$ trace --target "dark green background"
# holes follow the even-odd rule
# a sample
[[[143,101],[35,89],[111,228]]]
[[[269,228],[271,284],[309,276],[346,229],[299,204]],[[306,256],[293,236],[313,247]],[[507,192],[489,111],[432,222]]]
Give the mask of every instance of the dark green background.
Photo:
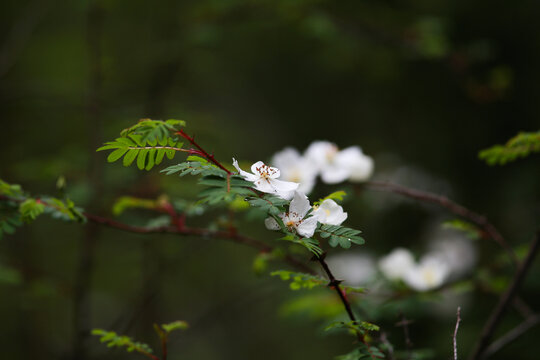
[[[378,177],[403,166],[422,170],[434,181],[410,185],[436,191],[445,189],[458,201],[491,217],[514,247],[528,242],[538,225],[540,180],[537,156],[503,167],[488,167],[477,159],[478,151],[522,131],[538,131],[540,42],[537,1],[334,1],[285,0],[249,1],[129,1],[3,0],[0,6],[0,110],[2,143],[0,177],[35,194],[55,194],[58,175],[66,176],[69,195],[81,206],[106,216],[117,196],[130,195],[153,198],[165,192],[174,197],[194,198],[193,181],[160,175],[157,168],[148,173],[106,162],[106,155],[93,150],[142,117],[185,119],[190,133],[225,163],[234,156],[247,161],[266,159],[288,144],[303,150],[313,139],[328,139],[342,146],[358,145],[375,158]],[[101,228],[95,231],[73,224],[60,223],[45,217],[0,242],[0,262],[20,270],[25,281],[18,285],[0,285],[0,352],[5,359],[114,358],[138,358],[122,351],[105,349],[94,337],[77,344],[74,317],[81,261],[89,261],[89,281],[82,305],[82,327],[100,327],[127,333],[158,348],[150,324],[181,319],[191,322],[191,330],[173,337],[170,359],[328,359],[349,350],[351,338],[322,334],[322,322],[277,316],[281,302],[293,296],[284,283],[272,278],[255,276],[250,268],[255,252],[235,244],[169,236],[142,236]],[[422,252],[426,228],[436,216],[451,217],[437,210],[403,203],[381,212],[372,201],[392,201],[387,194],[368,194],[345,203],[350,215],[349,225],[362,229],[367,242],[364,249],[379,256],[400,245]],[[438,359],[450,358],[454,317],[435,318],[418,313],[411,331],[415,346],[436,348]],[[468,352],[496,298],[479,293],[464,307],[459,350]],[[527,334],[498,358],[533,359],[538,329]],[[538,309],[538,265],[529,277],[522,297]],[[500,252],[491,242],[479,242],[482,262]],[[271,241],[271,235],[253,223],[245,232]],[[388,322],[393,343],[403,349],[403,335]],[[135,213],[121,220],[143,223],[150,213]],[[503,328],[517,324],[519,317],[512,312]],[[322,187],[317,194],[323,195],[334,188]]]

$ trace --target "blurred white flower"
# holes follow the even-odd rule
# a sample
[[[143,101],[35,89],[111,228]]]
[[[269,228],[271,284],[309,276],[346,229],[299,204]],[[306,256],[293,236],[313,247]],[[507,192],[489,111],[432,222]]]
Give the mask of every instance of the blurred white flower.
[[[405,275],[404,280],[407,285],[413,289],[419,291],[428,291],[437,288],[443,284],[449,273],[448,265],[439,257],[426,256],[421,259],[420,263],[408,271]]]
[[[363,253],[361,254],[353,252],[347,252],[345,253],[341,253],[337,255],[329,256],[326,260],[337,279],[344,280],[345,283],[351,286],[359,286],[364,284],[370,280],[375,274],[375,263],[372,257]]]
[[[273,194],[285,199],[289,200],[294,196],[294,191],[298,188],[299,184],[297,183],[279,180],[280,174],[280,170],[276,168],[267,166],[261,161],[254,163],[251,167],[252,173],[248,173],[240,168],[237,161],[233,158],[233,165],[239,172],[242,177],[246,180],[254,183],[256,189],[262,192]]]
[[[403,280],[407,272],[412,269],[416,266],[414,258],[411,252],[404,248],[395,248],[391,253],[379,260],[378,266],[384,276],[391,280]]]
[[[315,230],[317,225],[317,217],[313,216],[306,219],[305,216],[311,208],[309,201],[306,195],[295,190],[294,195],[289,207],[289,212],[280,214],[279,216],[282,220],[285,226],[291,231],[293,231],[302,236],[307,238],[313,236]],[[279,230],[280,226],[274,218],[269,217],[265,221],[266,229],[275,230]]]
[[[348,215],[341,206],[337,204],[334,200],[330,199],[326,199],[319,205],[314,207],[313,215],[317,217],[319,222],[323,224],[336,225],[340,225],[346,220]]]
[[[308,148],[305,153],[306,158],[316,164],[321,175],[323,182],[331,184],[342,182],[348,179],[351,181],[363,181],[368,179],[371,175],[373,171],[373,162],[372,158],[363,154],[360,148],[356,146],[350,147],[340,151],[336,145],[327,141],[314,141]]]
[[[300,184],[297,190],[307,194],[311,192],[314,186],[318,172],[317,166],[309,160],[301,155],[296,149],[289,147],[277,153],[273,156],[271,161],[272,165],[280,169],[281,171],[281,179],[293,182]]]
[[[353,146],[340,151],[337,161],[343,162],[345,166],[349,166],[350,174],[348,179],[352,182],[360,182],[365,181],[370,178],[373,172],[374,167],[374,163],[372,158],[364,154],[361,149],[357,146]]]
[[[469,272],[474,266],[476,262],[476,250],[471,241],[460,234],[452,231],[446,231],[436,236],[434,241],[430,245],[430,255],[439,258],[446,263],[449,269],[449,276],[453,278],[457,278]]]

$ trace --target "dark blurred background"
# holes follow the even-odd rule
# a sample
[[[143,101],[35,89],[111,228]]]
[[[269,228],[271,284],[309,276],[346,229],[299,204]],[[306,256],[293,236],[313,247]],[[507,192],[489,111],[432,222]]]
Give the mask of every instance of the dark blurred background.
[[[539,1],[381,1],[267,0],[129,1],[3,0],[0,6],[0,110],[2,142],[0,179],[19,184],[32,193],[57,195],[56,182],[60,175],[67,179],[67,194],[82,208],[107,216],[115,199],[123,195],[155,198],[165,192],[173,198],[194,198],[194,180],[160,175],[157,168],[147,173],[106,162],[106,155],[94,150],[140,118],[187,120],[187,130],[226,163],[234,156],[250,162],[268,158],[288,144],[303,151],[312,140],[327,139],[342,146],[359,145],[376,160],[376,177],[395,179],[395,173],[414,174],[397,180],[426,190],[441,191],[492,219],[514,247],[529,243],[538,223],[540,178],[537,156],[502,167],[488,167],[476,158],[478,151],[523,131],[538,130],[540,81]],[[151,324],[187,319],[192,329],[173,336],[170,359],[329,359],[350,349],[351,338],[323,334],[323,322],[300,316],[282,317],[281,303],[298,295],[277,279],[252,273],[253,250],[236,244],[167,235],[142,236],[89,225],[66,224],[44,216],[0,242],[0,265],[18,271],[20,279],[0,282],[0,352],[5,359],[117,359],[141,357],[118,350],[109,350],[85,332],[96,327],[120,331],[158,348]],[[422,250],[426,230],[437,216],[450,217],[447,213],[409,203],[379,206],[392,201],[392,195],[371,193],[346,201],[350,225],[362,229],[368,244],[361,249],[380,256],[398,245]],[[437,358],[450,358],[454,316],[431,319],[420,312],[411,330],[414,344],[436,349]],[[460,342],[463,353],[470,350],[497,297],[478,293],[464,306]],[[532,331],[495,358],[535,359],[531,349],[540,332]],[[538,309],[539,266],[535,266],[527,280],[522,297]],[[478,242],[481,262],[501,253],[489,242]],[[273,238],[257,224],[250,224],[245,231],[266,241]],[[137,211],[123,216],[123,222],[144,223],[149,214]],[[403,349],[401,330],[392,330],[391,341]],[[520,319],[512,312],[501,328],[508,329]],[[315,194],[322,195],[335,188],[323,187]]]

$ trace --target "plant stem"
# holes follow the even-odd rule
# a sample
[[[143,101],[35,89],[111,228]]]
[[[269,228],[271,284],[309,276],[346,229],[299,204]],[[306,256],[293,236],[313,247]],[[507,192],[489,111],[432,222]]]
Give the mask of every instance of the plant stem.
[[[457,318],[455,328],[453,335],[453,348],[454,360],[458,360],[457,345],[457,336],[459,325],[461,321],[460,312],[461,312],[461,308],[459,306],[457,309]]]
[[[204,156],[205,158],[226,172],[229,176],[233,173],[230,171],[217,160],[215,158],[213,154],[212,155],[210,154],[199,145],[194,139],[195,138],[190,136],[182,130],[181,130],[176,133],[181,136],[187,140],[195,147],[200,151],[200,155]]]
[[[484,352],[484,357],[487,358],[494,354],[507,345],[514,341],[533,327],[540,324],[540,314],[536,314],[531,316],[517,326],[495,341],[488,346]]]
[[[484,353],[493,334],[497,326],[501,320],[508,306],[511,302],[516,294],[536,255],[540,242],[540,232],[538,232],[535,237],[531,245],[527,256],[516,272],[511,283],[499,299],[499,302],[495,308],[484,326],[480,337],[470,358],[472,360],[476,360],[485,358]]]
[[[369,189],[394,193],[414,199],[423,202],[436,204],[448,210],[453,213],[470,221],[483,229],[487,236],[499,244],[506,252],[510,260],[515,267],[519,266],[519,261],[513,250],[506,241],[494,225],[491,224],[486,217],[475,212],[443,196],[387,182],[368,181],[363,185]]]

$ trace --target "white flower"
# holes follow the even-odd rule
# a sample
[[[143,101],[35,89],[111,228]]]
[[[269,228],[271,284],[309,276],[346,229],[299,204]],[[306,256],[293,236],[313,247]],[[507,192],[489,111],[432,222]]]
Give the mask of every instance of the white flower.
[[[395,248],[391,253],[379,260],[378,266],[382,273],[389,279],[393,280],[397,280],[404,279],[404,277],[407,272],[415,267],[415,261],[413,256],[410,251],[404,248]]]
[[[447,264],[448,266],[451,277],[457,278],[469,272],[474,266],[476,262],[476,250],[470,240],[465,238],[460,234],[449,231],[446,231],[438,234],[430,245],[430,254],[439,258]]]
[[[317,225],[317,217],[313,216],[306,219],[305,216],[311,208],[309,201],[306,195],[295,190],[294,195],[289,207],[289,212],[280,214],[279,216],[287,228],[291,231],[293,231],[303,237],[309,238],[313,235]],[[266,218],[265,223],[266,227],[271,230],[279,230],[280,226],[274,218]]]
[[[274,194],[289,201],[293,196],[295,191],[300,184],[291,182],[279,180],[276,178],[280,177],[280,170],[276,168],[267,166],[261,161],[254,163],[251,167],[252,173],[248,173],[240,168],[237,161],[233,157],[233,165],[239,172],[242,177],[246,180],[254,183],[256,189],[262,192]]]
[[[443,284],[449,273],[448,265],[440,257],[425,256],[418,265],[409,270],[405,275],[404,280],[407,285],[417,291],[426,291],[437,288]]]
[[[340,225],[347,219],[348,213],[344,212],[342,207],[335,202],[334,200],[330,199],[326,199],[318,206],[314,207],[313,215],[317,217],[319,222],[323,224],[336,225]]]
[[[348,285],[355,286],[359,286],[369,281],[375,274],[375,265],[372,257],[363,253],[346,252],[348,253],[342,253],[328,257],[326,260],[333,272],[336,278],[344,280]]]
[[[348,179],[352,182],[358,182],[365,181],[372,175],[374,167],[373,159],[363,153],[359,146],[354,146],[345,149],[340,152],[337,157],[336,161],[344,166],[349,166],[350,174]]]
[[[341,182],[348,179],[352,181],[363,181],[369,178],[373,171],[373,161],[371,157],[364,155],[358,146],[350,147],[340,151],[336,145],[327,141],[314,141],[308,148],[305,154],[306,158],[313,162],[318,166],[323,182],[331,184]]]
[[[281,179],[288,181],[295,182],[300,184],[297,190],[309,195],[314,186],[316,178],[318,174],[317,166],[299,153],[296,149],[288,147],[274,155],[271,162],[273,166],[278,167],[281,171]]]

